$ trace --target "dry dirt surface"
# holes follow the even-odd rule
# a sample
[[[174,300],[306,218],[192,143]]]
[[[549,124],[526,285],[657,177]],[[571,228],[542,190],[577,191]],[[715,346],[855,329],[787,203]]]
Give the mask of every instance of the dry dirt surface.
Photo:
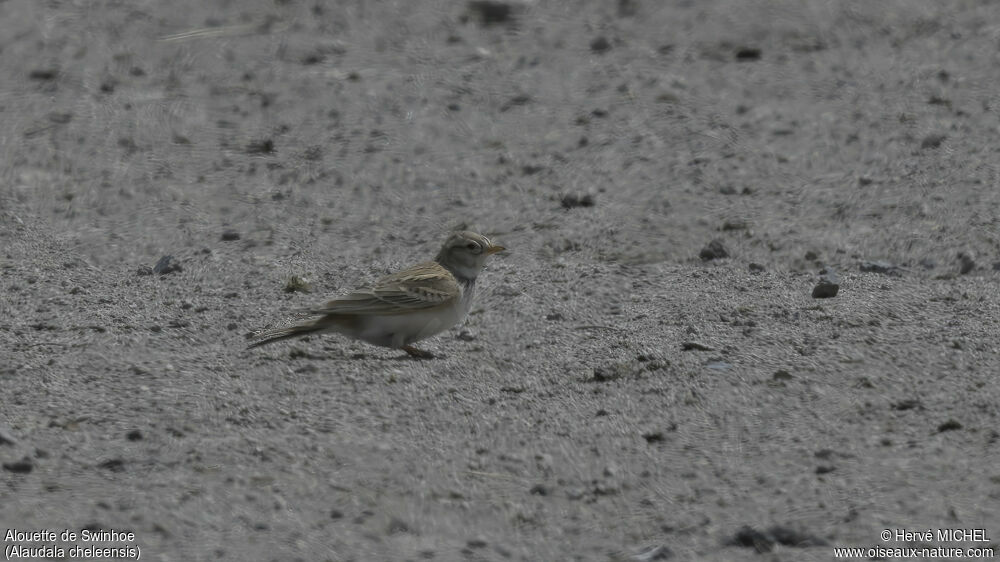
[[[893,558],[896,548],[1000,549],[1000,323],[1000,117],[1000,4],[989,0],[785,1],[228,1],[0,0],[0,529],[5,549],[69,559],[72,546],[117,548],[107,554],[157,561],[578,560],[832,560],[840,546],[866,549],[853,559]],[[331,335],[245,350],[247,333],[293,320],[298,311],[435,253],[449,231],[465,225],[511,249],[489,264],[467,323],[422,344],[439,358],[425,361]],[[970,529],[967,541],[941,540],[938,529]],[[44,530],[75,537],[8,535]]]

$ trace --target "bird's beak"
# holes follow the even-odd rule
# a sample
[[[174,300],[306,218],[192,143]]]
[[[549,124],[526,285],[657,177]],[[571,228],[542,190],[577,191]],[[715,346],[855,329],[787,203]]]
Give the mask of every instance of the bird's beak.
[[[506,248],[502,246],[496,245],[491,245],[486,251],[486,255],[491,255],[506,250]]]

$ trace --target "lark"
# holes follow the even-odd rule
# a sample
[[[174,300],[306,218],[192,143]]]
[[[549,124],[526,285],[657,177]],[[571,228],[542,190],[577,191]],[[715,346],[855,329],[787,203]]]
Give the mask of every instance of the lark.
[[[330,301],[320,308],[307,311],[312,318],[296,324],[259,333],[247,349],[309,334],[336,333],[374,345],[402,350],[417,358],[431,358],[434,354],[416,348],[412,344],[440,333],[463,321],[470,310],[474,297],[476,281],[490,256],[506,249],[480,234],[469,231],[459,231],[450,235],[433,261],[421,263],[381,278],[369,287],[360,288],[342,297]]]

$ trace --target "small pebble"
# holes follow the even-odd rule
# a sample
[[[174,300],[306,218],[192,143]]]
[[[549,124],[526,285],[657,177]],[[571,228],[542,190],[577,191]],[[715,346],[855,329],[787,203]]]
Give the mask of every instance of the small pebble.
[[[401,533],[409,533],[411,529],[408,523],[399,518],[393,517],[387,526],[386,533],[390,535]]]
[[[664,545],[657,545],[647,549],[631,557],[635,560],[642,562],[650,562],[670,560],[674,557],[673,551]]]
[[[776,381],[785,381],[790,380],[794,378],[788,371],[784,370],[778,370],[772,375],[772,379]]]
[[[963,425],[959,422],[953,419],[949,419],[949,420],[939,425],[937,429],[939,433],[948,431],[952,431],[962,429]]]
[[[606,37],[600,36],[591,41],[590,46],[591,51],[597,54],[602,54],[606,52],[611,49],[611,44]]]
[[[561,206],[566,209],[570,209],[578,207],[593,207],[595,204],[595,197],[591,194],[565,194],[561,200]]]
[[[700,251],[699,256],[703,261],[708,261],[716,259],[720,259],[728,257],[729,253],[720,239],[715,239],[711,241]]]
[[[529,493],[533,495],[544,496],[548,496],[550,492],[549,491],[548,487],[543,484],[536,484],[529,489]]]
[[[513,7],[510,3],[496,0],[475,0],[468,3],[468,10],[479,19],[480,24],[485,27],[498,24],[506,24],[513,20]]]
[[[183,269],[179,262],[170,255],[166,255],[162,257],[152,269],[153,273],[164,275],[183,271]]]
[[[900,275],[900,270],[896,265],[883,261],[863,261],[859,267],[862,272],[876,273],[888,275]]]
[[[3,469],[13,473],[24,474],[30,473],[34,467],[33,461],[29,457],[25,457],[21,460],[2,464]]]
[[[839,277],[835,271],[831,268],[825,268],[820,271],[818,283],[814,287],[812,293],[812,298],[831,298],[836,296],[839,291]]]
[[[642,436],[644,440],[648,443],[655,443],[664,441],[665,439],[663,432],[659,431],[653,431],[651,432],[643,433]]]
[[[470,548],[484,548],[489,544],[484,538],[480,537],[476,537],[467,541],[467,546]]]
[[[774,541],[765,534],[749,526],[742,526],[736,533],[726,544],[731,546],[752,547],[758,553],[765,553],[769,552],[773,549]]]
[[[960,274],[964,275],[970,273],[976,267],[976,263],[974,259],[970,254],[964,252],[958,253],[959,266],[959,270]]]
[[[0,426],[0,445],[13,445],[17,443],[17,439],[13,435],[7,427]]]
[[[921,144],[921,148],[924,149],[938,148],[947,138],[947,135],[938,133],[934,133],[926,136],[922,139]]]

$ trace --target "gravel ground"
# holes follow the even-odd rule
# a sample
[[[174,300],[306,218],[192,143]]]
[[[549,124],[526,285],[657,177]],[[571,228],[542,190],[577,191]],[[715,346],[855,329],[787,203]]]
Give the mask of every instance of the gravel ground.
[[[837,547],[956,547],[1000,550],[1000,354],[999,4],[986,1],[497,1],[334,2],[321,0],[130,2],[8,0],[0,3],[0,521],[4,548],[35,548],[101,546],[138,549],[145,560],[831,560]],[[246,334],[294,318],[297,311],[433,254],[450,230],[476,228],[511,250],[491,261],[467,323],[422,344],[441,357],[426,361],[330,335],[246,351]],[[940,541],[937,529],[976,529],[975,541]],[[7,535],[40,530],[76,532],[77,540]],[[94,543],[81,536],[83,530],[135,534]],[[894,558],[872,551],[855,559]]]

